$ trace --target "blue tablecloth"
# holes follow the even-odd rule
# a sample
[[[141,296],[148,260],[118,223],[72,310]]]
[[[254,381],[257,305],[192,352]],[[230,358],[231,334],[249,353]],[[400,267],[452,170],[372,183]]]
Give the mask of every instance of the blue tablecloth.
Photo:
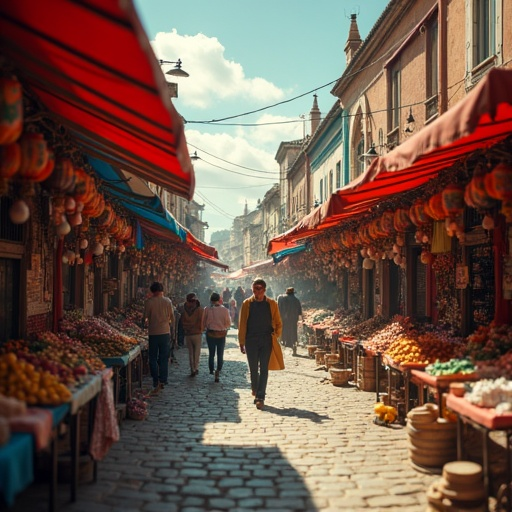
[[[50,407],[49,409],[52,414],[53,418],[53,426],[54,428],[61,423],[66,416],[70,410],[70,403],[64,403],[63,405]]]
[[[2,494],[8,506],[13,504],[16,495],[30,485],[34,479],[34,445],[32,435],[27,433],[15,433],[11,435],[10,442],[0,448],[0,494]]]
[[[123,367],[127,366],[129,362],[130,362],[134,359],[140,354],[141,350],[139,346],[136,346],[127,353],[122,355],[123,356],[101,358],[103,362],[107,367],[111,367],[116,366]]]

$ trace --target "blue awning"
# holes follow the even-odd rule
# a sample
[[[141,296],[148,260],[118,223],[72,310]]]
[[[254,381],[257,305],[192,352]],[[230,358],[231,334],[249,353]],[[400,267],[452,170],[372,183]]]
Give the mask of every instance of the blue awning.
[[[272,254],[272,257],[274,261],[274,265],[280,262],[287,256],[298,253],[304,251],[307,247],[305,243],[304,245],[296,246],[291,248],[285,249],[276,253]]]
[[[130,212],[136,217],[146,220],[167,231],[171,232],[178,236],[181,241],[185,242],[187,238],[187,232],[165,208],[160,199],[147,185],[144,181],[132,174],[115,168],[109,164],[99,159],[89,156],[88,160],[95,172],[102,181],[101,187],[123,207]]]

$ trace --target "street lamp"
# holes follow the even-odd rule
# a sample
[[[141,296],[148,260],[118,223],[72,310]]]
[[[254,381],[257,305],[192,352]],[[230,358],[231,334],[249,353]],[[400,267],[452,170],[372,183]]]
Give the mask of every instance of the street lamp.
[[[167,64],[175,64],[174,68],[172,68],[165,73],[165,74],[173,76],[182,77],[189,77],[189,74],[181,68],[182,64],[181,58],[176,61],[172,61],[162,60],[160,58],[159,63],[160,65]]]
[[[371,146],[366,153],[360,155],[359,157],[359,161],[364,163],[367,159],[368,163],[370,163],[376,158],[379,156],[375,148],[375,144],[373,142]]]

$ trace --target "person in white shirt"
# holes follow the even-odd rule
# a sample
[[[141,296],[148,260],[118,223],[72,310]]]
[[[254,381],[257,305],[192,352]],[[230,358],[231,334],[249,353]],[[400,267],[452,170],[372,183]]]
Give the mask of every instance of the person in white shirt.
[[[227,332],[231,324],[231,320],[229,310],[221,305],[220,296],[217,292],[213,292],[210,297],[210,306],[204,308],[203,321],[203,330],[206,330],[206,336],[209,352],[209,358],[208,362],[209,366],[210,374],[214,374],[216,383],[220,381],[220,373],[222,369],[224,360],[224,352]],[[216,370],[214,364],[217,353],[217,365]]]

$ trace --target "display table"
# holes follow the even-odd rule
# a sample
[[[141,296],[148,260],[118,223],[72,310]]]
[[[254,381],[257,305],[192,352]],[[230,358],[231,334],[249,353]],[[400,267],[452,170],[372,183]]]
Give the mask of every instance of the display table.
[[[439,416],[443,418],[443,405],[442,394],[448,391],[451,383],[462,382],[467,382],[479,380],[479,377],[477,373],[465,374],[457,373],[459,374],[433,376],[423,370],[412,369],[410,381],[418,387],[419,397],[419,405],[423,405],[425,388],[429,387],[437,389],[437,403],[439,410]]]
[[[69,421],[70,431],[71,474],[71,502],[75,502],[77,494],[79,474],[80,444],[80,418],[82,411],[85,406],[89,408],[87,440],[89,445],[92,432],[94,418],[95,404],[95,399],[101,390],[103,373],[108,372],[112,373],[112,369],[105,369],[101,374],[87,376],[83,383],[73,393],[70,405],[70,417]],[[96,476],[96,461],[94,461],[94,479]]]
[[[424,370],[428,364],[422,363],[398,363],[394,361],[386,355],[382,355],[382,362],[384,365],[388,375],[388,387],[387,391],[390,402],[390,405],[394,405],[397,409],[399,419],[404,423],[407,414],[411,408],[410,388],[411,378],[411,372],[414,370]],[[393,394],[392,377],[393,373],[400,381],[403,381],[403,402],[398,399],[396,404],[391,403]]]
[[[14,502],[16,495],[22,491],[32,483],[34,479],[34,448],[33,435],[26,433],[13,433],[8,443],[0,447],[0,493],[8,506],[11,506]]]
[[[135,347],[125,354],[121,356],[102,358],[102,360],[107,367],[113,369],[114,375],[114,402],[117,407],[119,402],[120,390],[120,375],[121,369],[126,368],[126,401],[130,399],[132,392],[132,364],[138,357],[142,365],[142,358],[140,345]],[[142,377],[140,377],[140,384],[142,384]]]
[[[467,422],[482,433],[482,451],[484,479],[486,487],[491,495],[488,447],[489,432],[498,430],[506,432],[506,481],[510,483],[512,477],[511,470],[511,448],[512,426],[512,413],[497,414],[495,408],[486,408],[477,406],[471,403],[462,397],[458,397],[452,394],[448,394],[446,402],[446,407],[457,414],[457,456],[458,460],[463,460],[462,427],[462,423]],[[512,489],[510,484],[507,487],[508,496],[507,501],[507,511],[512,510]]]

